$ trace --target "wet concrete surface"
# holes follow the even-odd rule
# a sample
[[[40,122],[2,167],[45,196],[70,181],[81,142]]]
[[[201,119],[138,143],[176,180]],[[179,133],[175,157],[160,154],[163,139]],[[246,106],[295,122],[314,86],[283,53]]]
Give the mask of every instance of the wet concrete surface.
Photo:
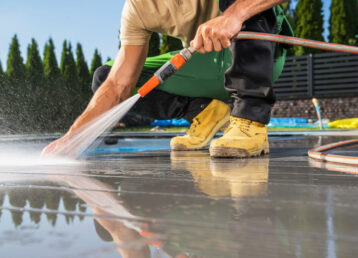
[[[43,146],[47,143],[42,140],[0,142],[0,257],[204,257],[356,257],[358,250],[358,168],[318,162],[307,158],[307,150],[317,145],[350,139],[355,137],[307,136],[274,136],[270,138],[271,154],[263,157],[243,160],[231,159],[211,159],[207,150],[192,152],[169,152],[169,138],[121,138],[116,145],[101,145],[94,151],[90,151],[86,160],[77,161],[59,160],[44,162],[36,158]]]

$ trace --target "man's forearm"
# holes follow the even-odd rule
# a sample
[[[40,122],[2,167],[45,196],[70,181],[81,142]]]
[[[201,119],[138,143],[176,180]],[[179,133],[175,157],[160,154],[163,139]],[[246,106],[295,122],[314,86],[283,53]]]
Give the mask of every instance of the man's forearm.
[[[104,113],[113,107],[120,103],[120,99],[125,99],[129,97],[128,91],[131,90],[123,91],[126,89],[133,89],[132,85],[124,85],[120,87],[117,86],[118,89],[116,89],[116,84],[109,80],[106,80],[102,85],[96,92],[92,98],[84,112],[79,116],[69,130],[70,134],[74,132],[83,125]],[[121,94],[119,89],[123,89]]]
[[[106,80],[96,92],[84,112],[77,119],[71,127],[68,134],[73,134],[76,130],[118,104],[128,98],[133,90],[138,79],[146,58],[148,45],[144,46],[123,46],[119,53],[108,77]]]
[[[223,16],[229,16],[233,15],[237,17],[242,23],[249,19],[250,18],[255,15],[271,8],[282,3],[287,2],[290,0],[238,0],[230,6],[223,14]]]

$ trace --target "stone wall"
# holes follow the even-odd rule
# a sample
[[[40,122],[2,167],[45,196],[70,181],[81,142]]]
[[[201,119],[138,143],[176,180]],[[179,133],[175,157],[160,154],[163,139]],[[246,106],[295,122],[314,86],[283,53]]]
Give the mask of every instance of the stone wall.
[[[320,107],[323,118],[327,118],[332,121],[340,119],[353,118],[358,118],[358,97],[347,97],[345,98],[317,98],[319,102]],[[311,119],[317,119],[317,117],[315,109],[311,99],[300,99],[298,100],[278,100],[275,105],[272,111],[272,117],[299,117]]]

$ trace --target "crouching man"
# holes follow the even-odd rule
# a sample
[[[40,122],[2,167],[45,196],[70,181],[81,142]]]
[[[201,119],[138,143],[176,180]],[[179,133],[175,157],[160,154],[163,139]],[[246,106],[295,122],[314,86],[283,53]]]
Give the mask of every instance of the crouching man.
[[[179,38],[183,41],[184,48],[190,46],[202,54],[230,48],[232,59],[232,63],[225,75],[225,89],[231,100],[232,108],[222,101],[216,99],[192,97],[186,98],[182,102],[176,103],[180,96],[170,95],[158,97],[161,93],[157,91],[142,100],[151,103],[145,110],[159,114],[157,117],[185,117],[191,122],[191,126],[186,135],[175,137],[171,140],[171,149],[176,150],[191,150],[205,148],[220,127],[230,120],[230,124],[222,137],[211,142],[210,147],[210,156],[215,157],[248,157],[261,155],[269,152],[269,147],[266,125],[269,121],[271,109],[275,101],[275,97],[272,87],[274,68],[274,61],[277,56],[277,47],[275,43],[256,40],[232,40],[233,36],[242,31],[249,31],[267,33],[278,33],[285,30],[285,21],[278,19],[279,5],[287,0],[190,0],[186,1],[170,0],[148,0],[144,1],[132,0],[127,0],[123,9],[121,25],[121,40],[122,46],[114,63],[108,75],[103,83],[98,89],[84,112],[75,122],[66,135],[46,147],[44,153],[55,152],[60,146],[73,137],[77,129],[129,97],[134,89],[146,60],[151,33],[156,32]],[[159,115],[167,110],[172,114]],[[152,101],[156,98],[162,101]]]

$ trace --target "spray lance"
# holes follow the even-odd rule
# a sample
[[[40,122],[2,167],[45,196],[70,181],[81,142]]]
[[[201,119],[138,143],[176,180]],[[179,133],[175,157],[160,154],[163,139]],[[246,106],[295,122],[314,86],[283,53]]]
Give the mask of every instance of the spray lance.
[[[138,91],[138,92],[143,98],[145,96],[160,84],[161,84],[174,74],[184,65],[192,58],[192,56],[195,52],[196,51],[192,48],[184,48],[184,49],[179,52],[181,53],[176,54],[173,58],[166,63],[159,69],[155,72],[154,76],[145,83]]]
[[[239,32],[241,33],[233,37],[233,40],[238,39],[247,39],[269,41],[284,44],[296,45],[306,47],[334,51],[349,53],[358,54],[358,47],[344,45],[340,44],[336,44],[304,39],[293,37],[274,34],[259,33],[253,32]],[[176,55],[170,60],[161,67],[153,76],[150,80],[149,80],[138,90],[138,94],[142,97],[146,96],[150,92],[160,84],[167,80],[171,76],[175,73],[192,58],[192,56],[196,51],[192,48],[184,48],[180,53]]]

